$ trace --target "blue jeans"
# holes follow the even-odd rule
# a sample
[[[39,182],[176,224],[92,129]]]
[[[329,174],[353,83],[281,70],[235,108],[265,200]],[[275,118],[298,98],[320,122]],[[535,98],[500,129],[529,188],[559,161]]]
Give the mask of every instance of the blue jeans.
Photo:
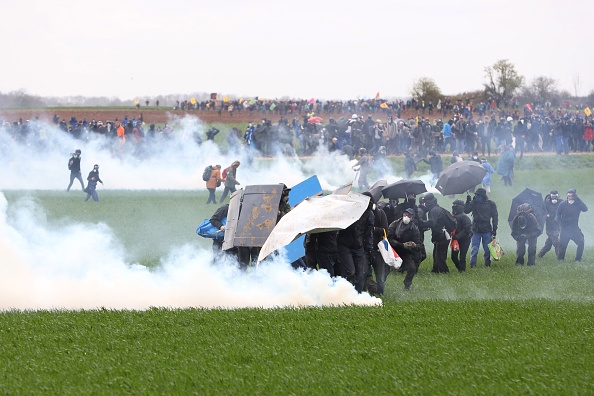
[[[476,267],[478,253],[481,242],[482,241],[483,248],[484,252],[484,256],[485,266],[490,266],[491,263],[489,247],[488,246],[492,239],[492,232],[479,232],[473,231],[471,242],[471,248],[470,267]]]

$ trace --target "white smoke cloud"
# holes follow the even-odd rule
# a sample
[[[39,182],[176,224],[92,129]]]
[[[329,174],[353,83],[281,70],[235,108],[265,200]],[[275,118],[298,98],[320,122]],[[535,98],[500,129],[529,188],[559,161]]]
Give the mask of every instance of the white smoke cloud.
[[[123,151],[116,139],[108,139],[92,133],[82,139],[75,139],[52,124],[41,124],[40,131],[30,135],[26,141],[13,137],[8,129],[0,129],[0,190],[34,189],[43,190],[65,190],[69,182],[68,158],[75,149],[82,149],[81,172],[84,181],[95,163],[100,165],[100,173],[105,189],[205,190],[202,172],[207,165],[219,164],[224,168],[236,160],[242,161],[237,175],[242,187],[246,185],[284,183],[290,187],[315,174],[318,178],[324,190],[332,190],[353,181],[356,187],[356,174],[352,169],[353,161],[349,161],[346,156],[321,150],[310,158],[303,160],[296,156],[277,156],[265,159],[253,159],[243,147],[236,153],[223,153],[217,144],[206,140],[204,123],[196,117],[189,115],[180,118],[172,118],[169,123],[176,131],[168,138],[159,138],[151,144],[149,139],[137,150],[129,137]],[[390,183],[401,179],[401,173],[387,165],[385,177]],[[204,142],[199,146],[194,139],[197,133]],[[227,134],[227,130],[221,130],[220,134]],[[77,189],[78,181],[72,187]],[[369,179],[370,184],[376,181]]]
[[[21,309],[93,309],[103,307],[114,309],[146,309],[152,307],[185,308],[190,307],[222,308],[349,305],[381,305],[381,300],[365,294],[358,294],[350,283],[343,279],[331,279],[325,271],[296,272],[281,258],[244,273],[232,262],[219,262],[213,265],[211,250],[201,250],[189,245],[172,248],[169,255],[161,259],[161,265],[155,270],[125,261],[125,248],[118,243],[110,229],[104,225],[77,224],[53,226],[46,221],[44,212],[31,201],[21,201],[8,209],[7,199],[0,192],[0,310]]]

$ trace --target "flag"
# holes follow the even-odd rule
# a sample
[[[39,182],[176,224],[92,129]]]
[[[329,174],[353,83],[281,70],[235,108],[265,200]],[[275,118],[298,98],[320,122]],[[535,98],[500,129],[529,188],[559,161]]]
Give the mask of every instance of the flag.
[[[387,103],[386,102],[382,102],[380,105],[380,108],[385,109],[387,109],[389,107]]]
[[[592,112],[590,108],[588,107],[587,106],[584,110],[585,115],[589,117],[592,115]]]
[[[379,99],[380,97],[380,92],[378,91],[375,96],[375,99]]]

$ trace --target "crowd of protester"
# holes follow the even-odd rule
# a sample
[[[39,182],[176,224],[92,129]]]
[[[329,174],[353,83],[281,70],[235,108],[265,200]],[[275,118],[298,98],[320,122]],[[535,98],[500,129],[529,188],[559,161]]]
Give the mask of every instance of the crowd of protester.
[[[387,102],[381,99],[341,101],[298,100],[271,101],[251,99],[242,102],[232,101],[177,102],[175,107],[184,110],[189,109],[248,112],[262,122],[250,122],[244,132],[235,127],[226,132],[226,139],[230,150],[239,150],[242,145],[268,157],[276,153],[310,155],[322,145],[330,151],[340,150],[346,153],[358,153],[362,147],[371,154],[383,149],[386,155],[402,155],[406,152],[418,157],[430,151],[441,153],[456,151],[469,154],[476,152],[489,156],[493,153],[500,153],[505,146],[513,145],[521,157],[524,152],[554,152],[561,154],[592,151],[592,127],[588,108],[564,106],[553,108],[549,102],[525,105],[521,110],[517,102],[507,103],[508,107],[500,107],[496,101],[481,102],[476,106],[469,100],[440,100],[435,104],[414,99]],[[139,148],[143,143],[172,137],[178,130],[175,125],[147,123],[143,116],[103,121],[60,117],[55,114],[53,122],[59,129],[77,139],[88,139],[95,134],[119,140],[122,147],[126,144],[133,147],[132,152],[142,152]],[[9,134],[14,140],[28,144],[44,142],[48,129],[36,119],[20,121],[1,121],[1,132]],[[205,140],[213,140],[219,130],[215,128],[204,131],[197,129],[190,132],[184,130],[185,137],[200,144]],[[269,119],[272,115],[279,121],[274,123]]]

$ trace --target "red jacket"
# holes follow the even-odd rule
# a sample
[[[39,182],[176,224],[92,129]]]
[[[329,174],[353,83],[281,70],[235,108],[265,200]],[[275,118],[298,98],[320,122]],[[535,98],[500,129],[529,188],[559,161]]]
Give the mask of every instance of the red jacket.
[[[594,133],[593,129],[591,125],[586,125],[584,128],[583,138],[587,141],[591,141],[594,137]]]

